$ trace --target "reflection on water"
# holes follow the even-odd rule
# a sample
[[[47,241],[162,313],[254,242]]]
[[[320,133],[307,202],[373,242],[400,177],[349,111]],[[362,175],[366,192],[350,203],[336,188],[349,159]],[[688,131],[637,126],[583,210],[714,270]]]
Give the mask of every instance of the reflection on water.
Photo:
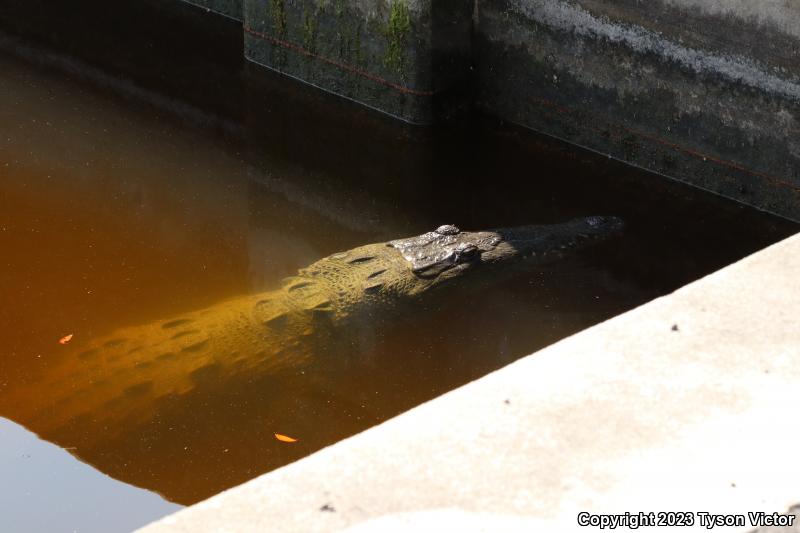
[[[66,451],[40,440],[20,426],[0,417],[0,478],[5,484],[0,501],[0,530],[5,532],[50,533],[79,531],[83,533],[121,533],[130,531],[168,513],[174,512],[181,507],[165,501],[156,495],[117,481],[78,461]]]
[[[170,116],[0,56],[0,309],[0,414],[21,423],[113,477],[160,493],[175,502],[190,503],[315,451],[588,326],[656,297],[797,230],[794,225],[587,154],[498,124],[468,123],[439,130],[411,130],[361,116],[349,117],[307,100],[265,75],[249,80],[246,134],[234,141],[174,121]],[[249,310],[254,295],[278,289],[280,280],[334,252],[417,234],[447,223],[474,230],[534,223],[553,223],[592,213],[622,216],[628,224],[623,239],[548,267],[532,270],[491,288],[424,305],[403,320],[374,320],[324,331],[312,327],[291,336],[290,343],[303,336],[303,349],[287,356],[283,343],[243,337],[233,310],[227,318],[193,313],[233,299]],[[231,343],[215,344],[214,360],[180,359],[181,352],[206,351],[209,330]],[[234,375],[216,365],[221,357],[237,363]],[[291,445],[274,439],[274,432],[300,439]],[[167,394],[155,389],[160,380],[169,383]],[[57,342],[68,333],[75,335],[66,346]],[[157,345],[167,338],[178,350]]]

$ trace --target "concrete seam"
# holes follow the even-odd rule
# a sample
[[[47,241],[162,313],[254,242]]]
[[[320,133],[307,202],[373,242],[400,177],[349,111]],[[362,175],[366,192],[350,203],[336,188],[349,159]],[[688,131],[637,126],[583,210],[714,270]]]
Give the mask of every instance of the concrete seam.
[[[182,0],[183,2],[196,7],[203,10],[207,13],[212,13],[229,19],[237,22],[241,22],[241,19],[233,15],[207,6],[195,0]]]

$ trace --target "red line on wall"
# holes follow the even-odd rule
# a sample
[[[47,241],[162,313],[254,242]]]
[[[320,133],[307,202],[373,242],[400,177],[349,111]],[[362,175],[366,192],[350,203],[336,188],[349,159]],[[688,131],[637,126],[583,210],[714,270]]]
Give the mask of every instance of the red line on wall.
[[[244,31],[250,34],[267,41],[275,45],[291,50],[303,55],[317,59],[341,69],[390,88],[404,94],[408,94],[416,96],[432,96],[436,94],[436,91],[431,91],[419,90],[406,87],[400,85],[379,77],[364,70],[328,57],[317,54],[297,44],[276,38],[248,27],[244,25]]]
[[[668,147],[711,162],[759,177],[763,178],[777,185],[791,189],[795,192],[800,192],[800,186],[793,184],[774,176],[745,167],[731,161],[725,160],[687,147],[659,137],[641,132],[627,127],[621,124],[606,120],[605,118],[587,111],[582,111],[595,118],[600,119],[616,127],[629,133]],[[529,97],[530,100],[546,106],[561,114],[576,114],[578,111],[574,109],[560,105],[545,99],[534,97]],[[588,125],[587,128],[598,133],[604,133],[599,129]]]

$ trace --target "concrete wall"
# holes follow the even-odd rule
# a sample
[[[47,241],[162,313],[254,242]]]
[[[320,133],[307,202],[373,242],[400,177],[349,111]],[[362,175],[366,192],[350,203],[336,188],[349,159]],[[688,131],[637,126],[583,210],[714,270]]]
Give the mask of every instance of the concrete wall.
[[[748,1],[654,0],[363,0],[195,0],[179,2],[160,0],[127,0],[109,11],[100,0],[80,0],[63,6],[39,0],[0,3],[0,23],[15,32],[31,34],[67,53],[85,57],[118,75],[134,77],[145,88],[163,88],[187,102],[216,101],[215,114],[238,118],[246,112],[241,105],[241,57],[409,122],[433,123],[472,103],[485,112],[774,213],[800,221],[800,4],[783,0]],[[190,82],[199,70],[206,74],[202,83]]]
[[[296,2],[281,0],[247,0],[245,7],[245,52],[248,59],[319,87],[414,123],[431,123],[437,118],[443,93],[462,82],[469,63],[470,20],[467,0],[382,0],[374,1],[350,0],[308,0]],[[442,38],[453,34],[456,38]]]
[[[485,111],[663,174],[797,220],[800,215],[800,9],[800,4],[778,1],[769,2],[677,0],[478,0],[473,47],[479,90],[476,103]]]
[[[458,111],[469,101],[485,112],[794,220],[800,220],[800,4],[783,1],[617,0],[376,0],[191,0],[195,4],[242,19],[247,59],[412,123],[433,123]]]

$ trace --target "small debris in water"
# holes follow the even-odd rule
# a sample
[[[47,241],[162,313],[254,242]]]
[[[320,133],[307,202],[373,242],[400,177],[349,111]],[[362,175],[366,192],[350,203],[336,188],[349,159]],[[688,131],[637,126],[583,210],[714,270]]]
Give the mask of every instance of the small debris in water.
[[[509,399],[505,399],[504,402],[504,403],[508,405],[510,404],[510,400]]]
[[[327,503],[320,507],[320,511],[325,512],[335,512],[335,508],[331,505]]]
[[[678,325],[677,324],[673,324],[671,328],[671,331],[679,331]]]
[[[297,442],[299,440],[282,434],[275,433],[274,435],[276,439],[282,442],[291,443]]]
[[[74,335],[73,334],[69,334],[59,339],[59,341],[58,342],[63,345],[68,344],[66,343],[70,342]]]

